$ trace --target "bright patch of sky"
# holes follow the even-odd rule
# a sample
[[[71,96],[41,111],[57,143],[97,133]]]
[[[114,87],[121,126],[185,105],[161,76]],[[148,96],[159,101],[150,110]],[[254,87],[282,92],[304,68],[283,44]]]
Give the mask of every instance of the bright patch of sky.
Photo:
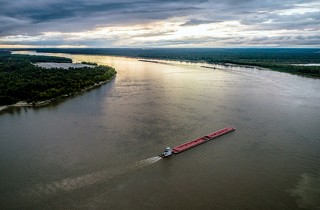
[[[316,1],[286,0],[281,1],[235,0],[218,1],[214,0],[195,0],[187,1],[177,0],[173,1],[169,0],[162,1],[158,0],[131,1],[127,0],[96,0],[92,1],[78,0],[38,0],[34,1],[22,0],[13,1],[5,0],[0,9],[0,47],[267,47],[271,46],[278,47],[320,47],[320,2]]]

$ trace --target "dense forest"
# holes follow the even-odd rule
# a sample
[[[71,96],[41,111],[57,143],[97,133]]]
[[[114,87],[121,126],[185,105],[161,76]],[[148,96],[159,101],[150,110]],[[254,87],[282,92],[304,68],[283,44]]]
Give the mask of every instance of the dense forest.
[[[97,49],[93,48],[75,49],[69,48],[67,49],[59,48],[45,49],[27,49],[30,50],[35,50],[38,52],[65,53],[76,54],[114,55],[134,57],[146,59],[159,59],[176,60],[196,62],[203,62],[217,64],[231,63],[236,64],[257,66],[271,69],[272,70],[284,72],[311,77],[315,77],[320,78],[320,66],[295,66],[291,64],[302,64],[315,63],[320,64],[320,49],[313,49],[307,48],[303,49],[285,48],[237,48],[233,49],[225,48],[204,48],[200,49],[194,48],[162,48],[158,49],[154,48],[147,49],[127,48],[123,48],[119,49],[115,48],[99,48]]]
[[[107,66],[100,66],[96,65],[92,68],[87,67],[81,68],[69,68],[68,70],[58,69],[47,69],[35,66],[31,63],[36,62],[72,62],[72,60],[68,58],[45,56],[35,56],[11,54],[5,51],[0,51],[0,105],[8,105],[13,104],[19,101],[25,101],[30,103],[40,101],[52,99],[56,99],[64,95],[71,95],[80,91],[97,83],[109,80],[116,74],[115,69]]]

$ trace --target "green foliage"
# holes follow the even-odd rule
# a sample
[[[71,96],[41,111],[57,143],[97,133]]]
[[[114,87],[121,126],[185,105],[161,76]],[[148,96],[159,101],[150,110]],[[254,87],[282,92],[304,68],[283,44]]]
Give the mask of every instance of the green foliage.
[[[244,65],[256,66],[270,69],[275,71],[284,72],[305,76],[312,77],[320,78],[320,66],[297,66],[278,61],[258,60],[254,60],[247,59],[243,60],[225,60],[225,63],[231,63],[235,64]],[[298,62],[293,60],[291,63],[293,64]]]
[[[293,64],[320,63],[320,49],[304,48],[254,48],[237,48],[233,49],[221,48],[153,48],[146,49],[130,48],[100,48],[96,49],[84,48],[79,49],[65,48],[51,48],[46,49],[37,49],[37,52],[47,52],[60,53],[81,54],[108,55],[114,55],[134,57],[149,59],[158,59],[179,60],[197,62],[204,62],[216,64],[225,63],[232,63],[236,64],[258,66],[271,69],[271,70],[291,73],[311,77],[315,77],[320,78],[320,66],[315,66],[311,67],[307,66],[293,66],[289,64]]]
[[[82,64],[84,64],[96,66],[99,64],[92,62],[87,62],[83,61],[83,62],[80,63]]]
[[[1,54],[0,57],[0,105],[7,105],[22,101],[32,102],[51,99],[67,94],[72,94],[81,91],[82,89],[100,82],[108,80],[116,74],[115,69],[105,66],[97,66],[93,68],[69,68],[68,70],[58,69],[46,69],[35,66],[30,62],[41,61],[55,62],[58,61],[68,61],[69,59],[55,57],[41,56],[25,56]]]
[[[72,63],[72,59],[68,58],[53,56],[42,56],[28,55],[16,54],[4,53],[0,53],[0,62],[3,61],[5,61],[9,63],[16,63],[27,62],[31,63],[38,62],[47,62],[66,63]],[[6,52],[5,50],[4,52]]]

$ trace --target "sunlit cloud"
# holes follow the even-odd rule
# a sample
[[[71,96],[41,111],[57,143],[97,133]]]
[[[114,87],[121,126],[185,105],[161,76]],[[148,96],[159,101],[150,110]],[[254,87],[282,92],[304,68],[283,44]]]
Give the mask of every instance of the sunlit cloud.
[[[282,10],[276,10],[275,13],[278,13],[280,15],[287,15],[304,14],[309,13],[320,12],[320,2],[314,2],[312,3],[307,3],[297,4],[293,5],[293,8]]]
[[[107,1],[97,0],[90,2],[82,0],[58,1],[51,0],[37,2],[40,4],[34,4],[29,1],[23,0],[20,5],[9,0],[0,10],[0,46],[19,47],[23,46],[38,47],[165,47],[219,47],[268,46],[319,47],[320,21],[320,3],[316,1],[285,0],[281,2],[277,1],[271,1],[263,2],[256,0],[247,1],[243,0],[209,1],[196,0],[188,1],[158,1],[154,0],[136,1],[123,0],[117,1]],[[61,6],[61,10],[52,9]]]

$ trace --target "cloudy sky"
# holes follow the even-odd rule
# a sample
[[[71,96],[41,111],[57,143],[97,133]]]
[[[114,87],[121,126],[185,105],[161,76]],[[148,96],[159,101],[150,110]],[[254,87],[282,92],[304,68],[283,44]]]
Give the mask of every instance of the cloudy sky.
[[[171,0],[0,0],[0,47],[146,47],[320,47],[320,0],[314,0]]]

